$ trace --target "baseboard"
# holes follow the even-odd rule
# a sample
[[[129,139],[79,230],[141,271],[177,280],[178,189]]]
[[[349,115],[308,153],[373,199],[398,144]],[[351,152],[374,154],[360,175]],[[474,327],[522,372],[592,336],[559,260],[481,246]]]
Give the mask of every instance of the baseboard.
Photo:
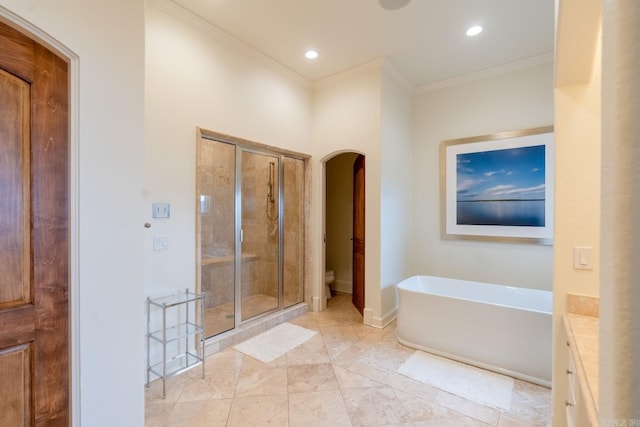
[[[322,309],[327,307],[326,306],[326,298],[325,301],[325,307],[323,307],[322,301],[321,298],[317,297],[312,297],[312,311],[318,312],[324,310]]]
[[[363,312],[363,323],[369,326],[381,329],[385,327],[394,320],[397,316],[398,307],[396,306],[395,308],[383,316],[379,317],[373,316],[373,310],[369,308],[365,308]]]
[[[351,282],[342,281],[338,280],[335,280],[333,284],[330,285],[331,290],[339,292],[344,293],[352,294],[353,287]]]
[[[382,317],[381,322],[383,328],[390,324],[391,322],[397,318],[398,308],[400,307],[396,306],[395,308]]]

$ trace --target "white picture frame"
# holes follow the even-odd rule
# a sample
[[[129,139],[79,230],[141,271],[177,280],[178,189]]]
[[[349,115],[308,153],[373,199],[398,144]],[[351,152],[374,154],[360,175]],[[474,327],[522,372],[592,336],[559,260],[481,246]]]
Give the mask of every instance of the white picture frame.
[[[441,176],[442,238],[447,239],[461,239],[553,244],[553,163],[554,139],[552,126],[442,141],[440,149]]]

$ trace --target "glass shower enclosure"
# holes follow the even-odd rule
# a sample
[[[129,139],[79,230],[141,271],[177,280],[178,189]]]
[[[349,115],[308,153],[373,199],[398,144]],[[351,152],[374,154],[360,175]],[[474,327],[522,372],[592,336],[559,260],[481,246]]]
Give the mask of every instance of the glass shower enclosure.
[[[198,139],[196,178],[197,200],[196,224],[197,246],[197,280],[199,290],[205,294],[205,336],[210,337],[233,329],[246,322],[304,301],[304,159],[258,147],[203,135]]]

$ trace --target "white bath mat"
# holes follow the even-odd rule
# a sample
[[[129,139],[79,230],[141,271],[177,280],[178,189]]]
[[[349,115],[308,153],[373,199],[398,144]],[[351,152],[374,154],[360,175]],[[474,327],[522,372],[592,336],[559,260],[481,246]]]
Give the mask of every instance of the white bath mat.
[[[398,370],[399,373],[418,381],[432,386],[483,405],[510,411],[514,381],[511,377],[506,376],[420,351],[416,351]]]
[[[235,346],[234,348],[263,362],[268,363],[283,355],[290,350],[305,342],[316,334],[317,332],[295,325],[285,322],[246,341]]]

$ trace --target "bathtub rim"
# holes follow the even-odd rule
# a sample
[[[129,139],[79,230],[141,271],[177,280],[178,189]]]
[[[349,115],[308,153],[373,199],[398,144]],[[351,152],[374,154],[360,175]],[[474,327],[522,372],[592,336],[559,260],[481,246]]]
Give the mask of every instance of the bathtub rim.
[[[520,310],[535,313],[553,315],[553,292],[545,290],[492,283],[467,280],[463,279],[451,278],[443,276],[425,275],[412,275],[404,279],[396,285],[396,293],[404,292],[422,295],[428,295],[451,300],[457,300],[477,303],[516,310]],[[521,289],[527,292],[548,293],[551,298],[549,310],[537,309],[515,305],[504,304],[491,301],[481,301],[467,297],[455,296],[432,292],[418,290],[407,287],[411,280],[418,280],[422,277],[440,279],[466,283],[476,283],[481,285],[485,285],[493,287],[500,287],[509,289]]]

